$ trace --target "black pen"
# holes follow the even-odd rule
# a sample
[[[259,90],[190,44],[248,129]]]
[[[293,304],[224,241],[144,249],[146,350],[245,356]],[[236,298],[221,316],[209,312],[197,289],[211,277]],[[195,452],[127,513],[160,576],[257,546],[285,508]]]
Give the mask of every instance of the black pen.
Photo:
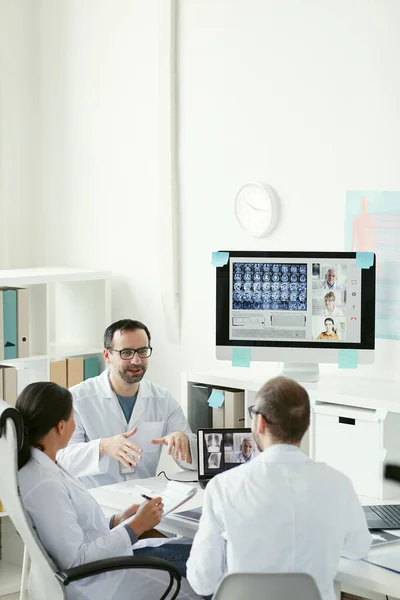
[[[151,500],[154,499],[148,496],[149,495],[142,494],[140,495],[147,500]]]

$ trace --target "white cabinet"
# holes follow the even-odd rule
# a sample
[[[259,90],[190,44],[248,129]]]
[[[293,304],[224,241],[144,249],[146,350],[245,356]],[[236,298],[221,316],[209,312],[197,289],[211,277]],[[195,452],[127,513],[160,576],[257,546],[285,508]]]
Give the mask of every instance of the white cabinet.
[[[6,287],[15,288],[21,287],[29,289],[29,319],[30,355],[26,358],[19,358],[0,361],[0,365],[14,366],[17,370],[17,394],[29,383],[49,380],[50,372],[50,361],[71,357],[96,355],[101,357],[103,346],[103,334],[105,329],[111,322],[111,276],[110,272],[64,268],[31,268],[33,269],[0,270],[0,288]],[[19,591],[20,585],[22,558],[22,544],[5,512],[0,514],[1,525],[0,596]]]
[[[373,409],[318,402],[314,408],[313,415],[314,423],[313,456],[316,461],[324,462],[344,473],[352,480],[356,493],[360,496],[382,499],[389,499],[399,495],[398,485],[385,481],[383,475],[384,463],[388,458],[394,460],[399,459],[400,446],[398,439],[398,434],[392,435],[393,429],[399,431],[400,423],[400,415],[396,413],[389,413],[383,409]]]

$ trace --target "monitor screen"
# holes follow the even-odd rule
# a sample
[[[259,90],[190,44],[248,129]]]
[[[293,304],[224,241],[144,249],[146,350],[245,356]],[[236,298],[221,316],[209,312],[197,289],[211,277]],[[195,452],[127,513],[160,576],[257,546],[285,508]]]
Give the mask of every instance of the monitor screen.
[[[198,469],[199,477],[210,478],[217,474],[253,460],[259,453],[259,451],[254,440],[250,429],[217,429],[199,429],[197,433],[198,451]]]
[[[356,253],[272,252],[250,252],[230,251],[228,263],[216,269],[217,284],[216,305],[216,341],[218,358],[227,358],[232,346],[248,346],[253,348],[251,360],[287,360],[280,352],[276,353],[274,358],[265,350],[278,349],[310,349],[319,352],[312,360],[319,362],[335,361],[332,353],[327,354],[323,351],[344,348],[352,348],[360,350],[373,350],[375,337],[375,261],[371,268],[361,269],[356,262]],[[307,353],[298,353],[289,360],[311,360]]]

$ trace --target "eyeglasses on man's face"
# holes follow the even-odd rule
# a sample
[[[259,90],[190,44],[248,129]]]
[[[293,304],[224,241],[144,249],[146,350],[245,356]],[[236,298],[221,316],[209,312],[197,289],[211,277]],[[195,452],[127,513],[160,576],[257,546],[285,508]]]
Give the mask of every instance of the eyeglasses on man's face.
[[[119,353],[121,360],[132,360],[136,353],[142,359],[151,357],[152,351],[152,347],[148,346],[149,347],[144,347],[136,349],[128,349],[126,348],[121,350],[117,350],[112,348],[108,348],[109,351]]]
[[[268,419],[267,418],[262,412],[255,408],[255,405],[253,405],[248,407],[248,413],[252,421],[253,415],[262,415],[267,423],[271,424],[270,420]]]

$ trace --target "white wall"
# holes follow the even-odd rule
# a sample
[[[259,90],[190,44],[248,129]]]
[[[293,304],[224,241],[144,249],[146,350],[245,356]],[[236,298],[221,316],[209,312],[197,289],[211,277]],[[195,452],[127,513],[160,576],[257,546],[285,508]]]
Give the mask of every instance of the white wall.
[[[38,0],[0,0],[0,268],[15,268],[35,265],[32,236],[32,216],[39,217],[36,209],[39,193],[38,149],[40,145],[39,126],[39,93],[40,85],[38,51]]]
[[[41,0],[41,41],[43,150],[42,154],[43,210],[46,220],[39,234],[40,262],[52,265],[63,264],[111,269],[115,280],[113,300],[113,318],[131,317],[144,320],[154,335],[154,377],[170,386],[174,379],[166,365],[171,356],[166,348],[159,286],[158,197],[158,137],[157,120],[158,2],[91,0]],[[175,376],[179,370],[179,360],[176,361]]]
[[[191,367],[213,363],[214,327],[214,273],[209,264],[211,251],[221,249],[344,250],[344,210],[346,189],[400,189],[400,116],[398,109],[400,98],[400,44],[400,3],[395,0],[339,0],[335,2],[316,0],[192,0],[181,4],[180,36],[181,184],[182,197],[183,297],[184,314],[183,323],[185,358]],[[235,193],[244,182],[258,180],[272,184],[282,199],[282,216],[279,226],[270,237],[254,240],[243,231],[235,220],[233,208]],[[393,375],[397,373],[400,356],[399,344],[378,341],[376,373],[384,367]]]
[[[183,320],[181,347],[170,345],[166,339],[160,298],[157,177],[159,156],[157,142],[157,67],[158,3],[122,0],[41,0],[42,194],[44,221],[36,222],[39,263],[111,268],[116,278],[113,301],[115,318],[126,316],[143,319],[153,332],[155,351],[150,375],[179,395],[179,375],[182,370],[214,366],[214,270],[210,265],[211,251],[220,248],[319,250],[343,249],[344,195],[347,189],[400,189],[400,125],[400,84],[399,63],[400,3],[396,0],[336,0],[193,0],[180,2],[179,46],[180,174],[182,234],[182,286]],[[248,180],[262,180],[274,186],[282,199],[282,219],[272,236],[256,241],[243,232],[234,219],[233,200],[238,187]],[[378,367],[387,361],[389,372],[394,373],[399,358],[398,343],[379,344]]]

